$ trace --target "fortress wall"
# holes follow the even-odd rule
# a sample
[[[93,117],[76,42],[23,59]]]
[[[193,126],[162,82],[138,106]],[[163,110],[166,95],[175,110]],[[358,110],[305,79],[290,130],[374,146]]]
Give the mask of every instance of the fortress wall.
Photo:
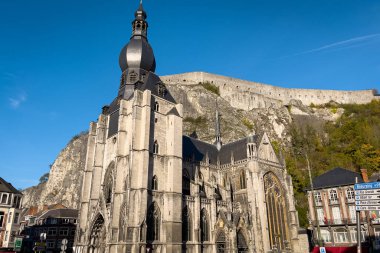
[[[344,104],[351,103],[362,104],[371,102],[374,99],[380,99],[380,96],[374,96],[373,90],[346,91],[332,90],[306,89],[299,89],[285,88],[233,78],[201,72],[191,72],[182,74],[163,76],[161,78],[165,83],[172,84],[195,84],[208,82],[218,86],[222,97],[229,101],[231,105],[245,110],[249,110],[253,108],[260,108],[272,106],[281,106],[281,104],[288,104],[290,100],[295,99],[302,101],[303,104],[308,105],[312,103],[316,105],[328,103],[332,100],[336,102]]]

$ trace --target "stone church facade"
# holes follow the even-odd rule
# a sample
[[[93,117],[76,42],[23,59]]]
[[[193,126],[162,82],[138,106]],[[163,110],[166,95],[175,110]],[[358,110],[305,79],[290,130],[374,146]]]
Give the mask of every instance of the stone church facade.
[[[306,252],[302,247],[305,242],[298,233],[299,224],[294,202],[292,183],[282,160],[277,157],[265,133],[250,136],[232,143],[222,144],[221,137],[217,134],[215,144],[206,143],[194,137],[184,136],[182,131],[183,109],[181,104],[177,104],[158,76],[154,74],[156,64],[153,51],[147,40],[147,29],[146,14],[141,4],[132,23],[133,31],[130,41],[121,51],[119,62],[122,72],[118,95],[110,105],[103,108],[97,122],[92,122],[90,128],[77,232],[75,242],[75,251],[79,253],[154,252],[170,253],[179,252],[270,252]],[[216,126],[219,130],[219,116],[216,112]]]

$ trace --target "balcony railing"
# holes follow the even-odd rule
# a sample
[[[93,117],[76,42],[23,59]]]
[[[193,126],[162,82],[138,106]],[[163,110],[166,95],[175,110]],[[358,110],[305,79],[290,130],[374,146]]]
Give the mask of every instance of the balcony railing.
[[[355,202],[355,198],[347,198],[346,196],[346,202],[349,203],[354,203]]]

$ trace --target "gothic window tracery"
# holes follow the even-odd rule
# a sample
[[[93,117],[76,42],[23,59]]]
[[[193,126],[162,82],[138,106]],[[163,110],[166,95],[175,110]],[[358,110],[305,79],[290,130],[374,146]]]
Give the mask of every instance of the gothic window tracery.
[[[289,237],[287,211],[287,207],[285,195],[285,192],[278,178],[271,172],[264,175],[264,184],[267,214],[269,233],[270,244],[272,249],[285,250],[289,241]]]
[[[159,208],[155,202],[153,202],[148,211],[147,224],[147,240],[150,241],[159,241],[160,239],[160,230],[161,218],[161,214]]]
[[[225,253],[226,247],[226,237],[224,231],[220,231],[217,237],[216,242],[217,253]]]
[[[104,184],[103,188],[104,192],[104,199],[106,204],[110,204],[112,202],[113,190],[113,170],[114,166],[112,163],[107,170],[104,179]]]
[[[200,228],[201,231],[200,232],[201,242],[209,241],[209,222],[207,212],[204,208],[201,211]]]
[[[106,237],[104,225],[104,221],[103,216],[99,214],[92,227],[90,237],[90,244],[89,249],[90,253],[95,253],[93,252],[102,253],[105,251],[105,237]]]
[[[191,214],[189,209],[187,206],[183,209],[182,216],[182,239],[184,242],[191,241],[192,241],[192,225]]]

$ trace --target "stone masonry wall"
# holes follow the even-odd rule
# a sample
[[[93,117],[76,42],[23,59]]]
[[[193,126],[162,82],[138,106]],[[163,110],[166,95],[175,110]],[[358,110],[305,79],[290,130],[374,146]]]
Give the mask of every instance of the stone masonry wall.
[[[283,104],[287,104],[294,99],[300,100],[305,105],[309,105],[312,103],[316,105],[324,104],[333,101],[344,104],[352,103],[361,104],[369,103],[374,99],[380,99],[380,96],[375,96],[374,90],[343,91],[335,90],[300,89],[285,88],[228,77],[202,72],[192,72],[182,74],[163,76],[160,78],[164,83],[171,84],[195,84],[207,82],[211,83],[219,87],[220,93],[222,97],[229,101],[232,106],[247,110],[255,108],[260,108],[277,107]]]

